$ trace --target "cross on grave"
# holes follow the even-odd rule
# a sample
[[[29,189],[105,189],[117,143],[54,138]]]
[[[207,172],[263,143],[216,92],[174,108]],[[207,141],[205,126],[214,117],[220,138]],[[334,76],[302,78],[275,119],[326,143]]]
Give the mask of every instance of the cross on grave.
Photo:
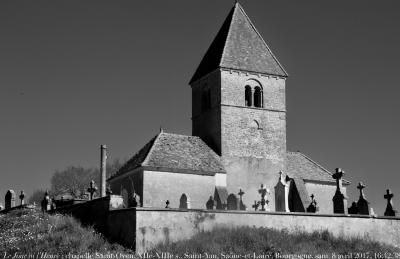
[[[315,213],[318,209],[317,207],[317,203],[315,199],[314,199],[315,197],[313,193],[310,197],[311,197],[311,201],[310,205],[307,208],[307,212]]]
[[[94,193],[97,192],[97,186],[96,188],[95,183],[93,180],[90,182],[90,186],[87,190],[90,194],[90,200],[94,199],[93,198]]]
[[[169,205],[170,203],[168,199],[166,202],[166,204],[165,208],[169,208]]]
[[[384,213],[384,216],[396,216],[397,212],[397,211],[393,209],[392,200],[393,196],[394,196],[390,189],[387,189],[385,194],[384,197],[387,201],[387,205],[386,209]]]
[[[268,191],[267,190],[264,186],[265,185],[261,184],[261,188],[258,191],[261,196],[261,203],[260,201],[261,207],[261,211],[265,211],[265,205],[269,203],[269,201],[264,199],[266,198],[265,197]]]
[[[357,202],[358,214],[365,215],[370,215],[369,202],[365,199],[364,195],[363,190],[366,186],[361,182],[360,181],[357,187],[360,191],[360,196],[358,201]]]
[[[337,190],[335,190],[340,192],[341,186],[341,180],[344,175],[344,173],[341,168],[336,168],[336,172],[332,175],[333,179],[337,180],[336,181]]]
[[[260,204],[260,201],[257,201],[255,200],[253,205],[252,206],[255,210],[256,212]]]
[[[19,196],[20,200],[20,205],[24,205],[24,201],[25,195],[24,191],[22,190]]]
[[[359,182],[358,186],[357,184],[357,189],[361,190],[360,191],[360,198],[364,198],[364,195],[363,190],[366,186],[361,182]]]
[[[246,210],[246,207],[243,203],[242,197],[245,193],[240,187],[239,192],[238,194],[240,198],[239,201],[239,209],[242,210]]]
[[[333,209],[334,213],[346,214],[347,212],[347,199],[341,192],[342,182],[342,178],[344,174],[343,170],[339,168],[336,168],[336,172],[332,175],[332,178],[336,180],[336,186],[337,188],[334,196],[332,200],[333,202]]]

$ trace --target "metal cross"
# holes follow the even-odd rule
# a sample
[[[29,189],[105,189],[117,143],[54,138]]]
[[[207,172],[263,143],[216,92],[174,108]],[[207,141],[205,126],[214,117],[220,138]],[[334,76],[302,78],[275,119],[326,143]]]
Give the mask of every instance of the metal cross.
[[[255,199],[254,203],[255,204],[251,206],[255,209],[255,210],[256,212],[260,204],[260,201],[256,201]]]
[[[267,189],[263,186],[265,185],[261,184],[261,188],[257,191],[259,192],[261,196],[261,200],[260,205],[261,203],[261,211],[265,211],[265,206],[266,202],[265,198],[267,191]],[[267,203],[268,205],[269,200]]]

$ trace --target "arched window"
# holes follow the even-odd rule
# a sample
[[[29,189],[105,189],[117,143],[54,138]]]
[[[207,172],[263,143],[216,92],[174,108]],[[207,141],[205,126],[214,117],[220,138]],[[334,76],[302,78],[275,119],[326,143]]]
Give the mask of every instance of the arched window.
[[[250,86],[248,85],[246,85],[245,88],[245,105],[249,107],[252,106],[252,94],[251,90],[252,91]]]
[[[259,108],[263,107],[262,99],[263,101],[262,95],[262,91],[260,87],[258,86],[255,87],[254,96],[254,105],[255,107],[259,107]]]

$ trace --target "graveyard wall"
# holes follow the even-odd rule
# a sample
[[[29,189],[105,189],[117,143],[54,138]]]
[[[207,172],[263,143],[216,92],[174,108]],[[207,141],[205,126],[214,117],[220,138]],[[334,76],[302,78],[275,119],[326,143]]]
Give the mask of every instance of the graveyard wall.
[[[112,209],[121,209],[123,205],[123,201],[121,196],[115,195],[112,195],[104,197],[98,198],[85,202],[59,208],[57,208],[54,212],[69,214],[78,219],[82,224],[87,225],[92,225],[99,231],[103,233],[107,233],[107,223],[108,212]]]
[[[135,249],[136,234],[137,230],[136,225],[136,208],[130,208],[126,209],[111,210],[108,215],[106,223],[107,227],[107,237],[111,240],[119,243],[129,248]]]
[[[136,208],[136,225],[134,226],[134,213],[131,209],[118,212],[112,212],[113,218],[109,219],[110,224],[114,227],[116,232],[120,229],[124,231],[136,229],[136,238],[132,232],[126,237],[122,238],[131,245],[134,237],[136,244],[136,248],[137,252],[142,252],[152,248],[159,243],[170,242],[187,239],[201,231],[208,231],[216,227],[225,227],[232,228],[241,226],[274,228],[279,230],[286,229],[290,232],[302,231],[309,232],[323,230],[327,230],[337,237],[361,237],[396,246],[400,245],[400,218],[388,218],[382,217],[374,218],[367,216],[326,215],[322,214],[294,213],[260,212],[236,211],[178,210],[170,209]],[[127,228],[122,227],[125,223]]]

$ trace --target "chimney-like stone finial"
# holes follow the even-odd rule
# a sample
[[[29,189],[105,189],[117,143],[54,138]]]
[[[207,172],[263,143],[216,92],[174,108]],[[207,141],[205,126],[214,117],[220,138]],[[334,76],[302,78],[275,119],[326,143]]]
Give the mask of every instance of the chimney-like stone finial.
[[[107,148],[106,145],[101,145],[100,150],[101,148],[101,152],[100,173],[100,197],[105,197],[106,195],[106,164],[107,156],[106,152]]]

